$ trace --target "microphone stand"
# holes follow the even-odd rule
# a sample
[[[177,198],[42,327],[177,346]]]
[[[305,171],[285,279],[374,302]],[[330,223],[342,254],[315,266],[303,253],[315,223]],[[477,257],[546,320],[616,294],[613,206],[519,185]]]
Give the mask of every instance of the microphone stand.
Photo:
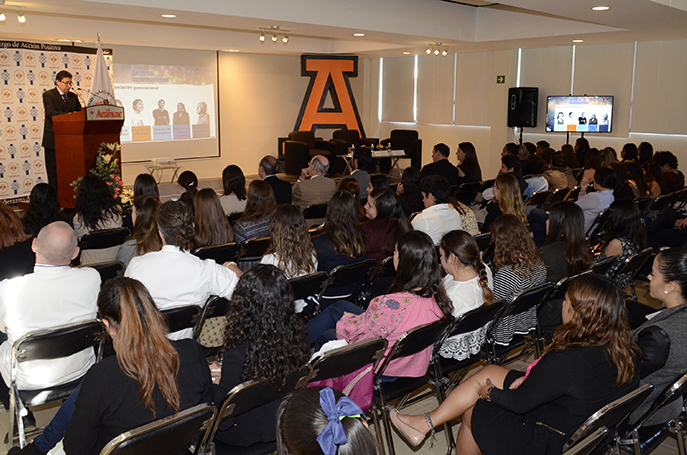
[[[90,95],[99,99],[103,101],[105,105],[111,105],[110,100],[90,91],[90,90],[82,88],[78,88],[77,90],[86,92]]]

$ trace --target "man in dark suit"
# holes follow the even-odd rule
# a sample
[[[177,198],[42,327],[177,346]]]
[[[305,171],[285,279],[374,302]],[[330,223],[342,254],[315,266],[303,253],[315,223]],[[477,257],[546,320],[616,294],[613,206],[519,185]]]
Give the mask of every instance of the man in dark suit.
[[[292,202],[291,184],[290,183],[280,179],[276,175],[278,168],[278,164],[277,160],[274,156],[266,155],[260,162],[258,172],[259,176],[272,187],[277,204],[291,204]]]
[[[435,144],[432,154],[433,163],[431,163],[423,167],[421,171],[421,177],[424,178],[433,175],[437,175],[445,177],[449,182],[449,184],[454,186],[458,184],[458,170],[453,164],[449,162],[448,157],[450,153],[449,147],[443,143]]]
[[[43,93],[43,101],[45,112],[45,117],[44,132],[42,144],[45,150],[45,162],[48,179],[50,185],[57,189],[57,174],[55,152],[55,142],[53,124],[52,120],[53,116],[82,110],[78,97],[75,93],[70,92],[72,81],[72,75],[67,71],[62,70],[56,74],[56,87]]]

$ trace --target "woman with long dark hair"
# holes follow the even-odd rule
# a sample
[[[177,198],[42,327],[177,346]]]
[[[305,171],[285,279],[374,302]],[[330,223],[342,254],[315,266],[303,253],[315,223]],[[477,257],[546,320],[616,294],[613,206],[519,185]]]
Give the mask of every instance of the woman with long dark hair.
[[[594,184],[596,171],[603,167],[604,158],[601,152],[597,149],[590,149],[586,155],[586,158],[584,162],[584,169],[580,181],[580,192],[579,196],[581,197],[587,194],[588,188]]]
[[[337,191],[331,198],[327,207],[324,229],[324,233],[313,238],[313,244],[317,252],[318,262],[318,271],[324,271],[329,272],[338,265],[348,264],[360,261],[367,258],[368,250],[366,237],[358,222],[357,213],[357,200],[352,194],[346,191]]]
[[[97,454],[115,436],[155,420],[165,417],[203,402],[211,402],[213,398],[210,375],[205,358],[198,344],[193,340],[170,341],[167,337],[168,329],[166,321],[157,308],[146,288],[138,281],[128,278],[115,278],[103,284],[98,300],[98,312],[112,340],[116,355],[104,359],[91,367],[82,382],[64,441],[65,452],[71,454]]]
[[[564,156],[566,165],[571,169],[580,169],[580,164],[575,154],[574,148],[569,144],[564,144],[561,148],[561,152]]]
[[[233,213],[243,212],[246,208],[247,198],[245,177],[240,167],[233,165],[229,165],[223,170],[222,174],[223,190],[223,195],[220,199],[225,215],[229,215]]]
[[[642,167],[637,160],[627,160],[622,163],[626,166],[628,173],[628,184],[631,186],[636,198],[645,198],[648,194],[648,187],[643,172]]]
[[[647,243],[646,233],[637,204],[629,200],[623,200],[612,203],[608,211],[608,219],[604,229],[604,240],[606,246],[603,252],[595,260],[600,261],[610,257],[617,258],[607,272],[607,276],[614,276],[623,266],[627,258],[645,248]],[[630,285],[631,277],[629,273],[618,275],[615,279],[623,289]]]
[[[661,195],[668,194],[669,192],[664,179],[660,166],[655,161],[651,160],[643,165],[643,168],[648,188],[649,196],[653,198],[656,198]]]
[[[340,301],[330,305],[308,323],[308,331],[317,348],[327,341],[337,339],[345,340],[350,343],[378,336],[386,338],[389,342],[386,354],[390,351],[397,339],[405,332],[415,327],[451,317],[453,308],[444,288],[439,271],[436,249],[430,237],[422,231],[410,231],[399,238],[393,257],[396,276],[386,295],[379,296],[371,301],[366,311],[348,301]],[[425,374],[429,363],[431,346],[419,353],[392,361],[384,372],[387,377],[418,377]]]
[[[288,279],[294,278],[316,272],[318,263],[317,256],[302,213],[296,206],[283,204],[277,207],[270,221],[270,244],[265,254],[261,259],[261,263],[274,265],[283,271]]]
[[[590,269],[594,263],[585,234],[584,227],[584,216],[581,208],[570,201],[563,201],[554,205],[549,213],[547,238],[546,242],[539,251],[541,257],[547,268],[547,281],[555,283],[567,276],[573,276]]]
[[[147,195],[152,195],[159,199],[159,189],[157,183],[155,179],[151,174],[144,173],[138,175],[135,180],[134,185],[134,197],[138,196]]]
[[[121,209],[116,203],[112,193],[105,182],[101,178],[94,175],[86,175],[78,186],[76,192],[75,214],[73,220],[74,229],[79,239],[84,235],[93,231],[122,227],[122,214]],[[109,248],[94,250],[86,250],[81,253],[81,265],[115,260],[119,246]]]
[[[71,225],[73,221],[61,211],[60,205],[55,188],[45,183],[40,183],[35,185],[31,191],[30,196],[29,204],[21,220],[25,234],[34,238],[44,226],[56,221],[64,221]]]
[[[459,184],[466,183],[478,182],[482,181],[482,174],[474,145],[470,142],[463,142],[458,145],[456,154],[459,164],[457,167],[459,175]]]
[[[421,178],[419,170],[411,166],[404,169],[401,182],[397,186],[396,193],[406,216],[409,217],[414,213],[424,210],[423,197],[420,188],[420,182]]]
[[[531,364],[526,372],[511,370],[499,365],[488,365],[456,387],[438,408],[424,415],[401,415],[395,410],[391,410],[391,420],[411,445],[418,446],[430,431],[444,423],[462,415],[462,425],[457,437],[457,452],[462,455],[477,454],[493,455],[507,453],[523,453],[538,455],[560,452],[564,444],[577,428],[595,411],[637,387],[635,366],[639,353],[629,328],[623,293],[615,284],[606,278],[594,275],[585,275],[570,283],[563,306],[562,317],[564,323],[555,333],[552,342],[541,357]]]
[[[269,184],[261,180],[253,180],[248,188],[246,208],[234,227],[235,241],[238,243],[244,243],[251,239],[269,236],[269,230],[270,218],[276,207],[276,203],[274,192]]]
[[[6,205],[0,201],[0,280],[17,276],[21,276],[32,272],[35,264],[35,254],[32,249],[32,238],[24,232],[21,221],[16,213]]]
[[[399,237],[412,229],[395,194],[389,189],[376,189],[369,194],[365,210],[369,221],[361,226],[367,240],[369,257],[375,258],[378,266],[386,257],[393,255],[394,247]]]
[[[652,144],[648,142],[641,142],[638,147],[639,164],[643,165],[652,160],[654,152]]]
[[[638,154],[638,150],[637,146],[633,143],[626,143],[623,147],[620,154],[623,161],[630,160],[636,160],[639,158]]]
[[[221,374],[215,381],[215,403],[221,403],[229,391],[237,385],[248,380],[268,380],[283,388],[290,372],[304,365],[310,357],[310,348],[306,335],[303,319],[295,314],[293,295],[284,273],[273,265],[257,264],[249,269],[239,281],[230,300],[222,355]],[[276,441],[276,412],[280,402],[276,401],[234,418],[227,419],[220,426],[215,440],[238,446],[248,446],[258,442]],[[210,368],[219,369],[220,365],[212,364]]]
[[[123,244],[120,248],[117,255],[117,260],[127,266],[133,257],[140,256],[151,251],[159,251],[162,247],[162,242],[159,235],[156,218],[160,205],[160,201],[153,195],[147,194],[133,198],[135,211],[132,212],[132,216],[134,225],[134,231],[132,237]]]
[[[194,240],[195,248],[225,244],[234,241],[234,233],[223,211],[218,197],[214,190],[206,188],[199,191],[196,195],[194,199],[195,212],[194,217]]]

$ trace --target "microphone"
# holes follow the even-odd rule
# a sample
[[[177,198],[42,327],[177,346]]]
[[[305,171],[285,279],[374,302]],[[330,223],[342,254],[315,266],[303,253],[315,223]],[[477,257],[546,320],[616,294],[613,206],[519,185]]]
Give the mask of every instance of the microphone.
[[[92,92],[90,90],[83,88],[77,88],[77,90],[88,93],[88,94],[101,100],[105,103],[104,104],[110,105],[111,104],[109,99],[107,98],[102,97],[102,96]]]
[[[79,99],[81,104],[83,108],[84,107],[86,106],[86,102],[83,98],[80,93],[76,91],[73,87],[70,87],[69,92],[75,93]]]

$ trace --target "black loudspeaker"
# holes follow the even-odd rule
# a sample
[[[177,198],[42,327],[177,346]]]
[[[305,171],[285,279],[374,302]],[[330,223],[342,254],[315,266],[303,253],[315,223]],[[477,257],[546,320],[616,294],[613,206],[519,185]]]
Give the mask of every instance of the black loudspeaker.
[[[537,127],[538,96],[538,87],[518,87],[509,89],[508,100],[508,127]]]

